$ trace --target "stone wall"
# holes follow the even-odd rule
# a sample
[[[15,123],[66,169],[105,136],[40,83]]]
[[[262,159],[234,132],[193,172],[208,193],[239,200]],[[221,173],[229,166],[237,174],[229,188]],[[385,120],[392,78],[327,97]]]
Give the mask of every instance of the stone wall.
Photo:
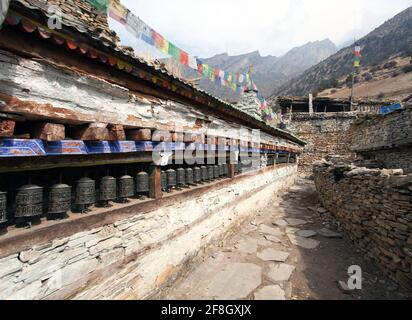
[[[368,116],[360,119],[353,124],[350,130],[351,134],[351,150],[361,155],[364,159],[374,161],[378,167],[394,169],[402,168],[405,173],[412,173],[412,105],[407,104],[405,109],[393,112],[389,114],[383,115]]]
[[[142,299],[152,296],[179,276],[209,244],[222,238],[227,232],[246,219],[251,218],[258,209],[266,206],[269,198],[273,199],[274,194],[293,184],[297,171],[296,165],[281,165],[276,168],[267,168],[250,175],[240,176],[219,187],[211,187],[196,196],[188,197],[183,201],[172,202],[167,206],[162,206],[144,214],[136,214],[124,219],[65,237],[42,243],[34,244],[24,249],[0,258],[0,299]]]
[[[373,169],[361,168],[348,165],[336,165],[323,161],[315,164],[314,169],[315,184],[324,207],[340,222],[342,227],[354,242],[364,253],[367,257],[375,261],[380,268],[392,279],[404,287],[412,289],[412,192],[412,174],[403,175],[401,170]]]
[[[364,152],[399,147],[412,146],[412,105],[408,105],[403,109],[384,115],[371,115],[361,118],[353,124],[351,129],[352,135],[351,150],[357,152]]]
[[[299,172],[306,174],[311,174],[312,170],[312,165],[315,161],[323,159],[329,154],[338,154],[349,158],[353,156],[349,149],[348,131],[352,123],[356,117],[356,113],[316,113],[312,114],[306,113],[299,113],[291,114],[291,120],[288,124],[288,129],[308,143],[303,154],[300,156],[300,165]]]

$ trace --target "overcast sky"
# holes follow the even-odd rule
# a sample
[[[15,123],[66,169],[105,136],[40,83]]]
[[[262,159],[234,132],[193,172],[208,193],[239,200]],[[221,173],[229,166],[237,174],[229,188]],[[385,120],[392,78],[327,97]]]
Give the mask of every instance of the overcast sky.
[[[233,55],[259,50],[262,55],[281,55],[293,47],[302,45],[310,41],[320,40],[329,38],[338,45],[365,35],[401,11],[412,5],[412,0],[172,0],[121,0],[121,2],[150,26],[176,45],[194,55],[201,57],[209,57],[219,53],[226,52]]]

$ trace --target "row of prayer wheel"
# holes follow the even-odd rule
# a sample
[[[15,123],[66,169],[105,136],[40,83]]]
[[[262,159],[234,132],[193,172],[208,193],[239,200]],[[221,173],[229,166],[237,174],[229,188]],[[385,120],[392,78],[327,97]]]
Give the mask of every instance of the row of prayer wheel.
[[[187,169],[180,168],[176,170],[171,169],[161,172],[161,183],[162,191],[169,192],[173,189],[185,187],[189,187],[195,185],[212,181],[221,178],[227,177],[229,173],[229,166],[226,164],[219,165],[204,166],[192,168],[185,168]]]
[[[109,201],[127,202],[128,199],[136,196],[141,198],[149,195],[150,189],[149,174],[143,171],[136,174],[134,178],[128,175],[125,175],[117,179],[109,175],[102,178],[97,182],[87,177],[82,178],[75,182],[74,194],[72,194],[72,187],[66,184],[61,183],[51,186],[48,191],[48,195],[47,212],[49,216],[56,218],[61,218],[65,217],[67,213],[73,209],[74,212],[87,213],[90,207],[97,204],[104,207],[109,206]],[[229,173],[229,166],[226,164],[199,167],[171,169],[161,172],[161,187],[163,192],[169,192],[173,189],[178,189],[188,187],[222,178],[227,177]],[[28,184],[16,189],[14,218],[27,220],[30,225],[30,219],[39,218],[44,212],[44,188],[33,184]],[[0,192],[0,225],[7,222],[7,192]],[[239,168],[237,165],[235,172],[239,172]]]

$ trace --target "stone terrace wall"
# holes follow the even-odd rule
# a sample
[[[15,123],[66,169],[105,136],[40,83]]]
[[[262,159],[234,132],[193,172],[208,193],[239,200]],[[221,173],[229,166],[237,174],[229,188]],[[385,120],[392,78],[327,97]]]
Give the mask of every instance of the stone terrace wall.
[[[370,115],[356,121],[351,129],[352,133],[351,150],[357,152],[363,152],[408,146],[412,146],[412,105],[408,105],[402,110],[397,111],[384,115]]]
[[[404,287],[412,289],[412,202],[412,174],[403,175],[401,170],[384,170],[360,168],[347,165],[333,165],[324,161],[315,164],[314,169],[315,184],[324,207],[329,210],[336,219],[341,222],[343,228],[358,247],[370,258],[375,261],[382,270],[391,278]]]
[[[353,156],[349,149],[348,131],[352,123],[356,117],[355,113],[345,112],[347,113],[329,113],[299,114],[301,113],[292,114],[292,120],[288,126],[291,131],[308,143],[302,156],[301,154],[299,172],[306,174],[311,174],[312,170],[312,166],[315,161],[323,159],[329,154],[337,154],[345,157],[349,157]]]
[[[143,214],[139,214],[104,226],[34,246],[7,256],[0,258],[0,300],[6,299],[143,299],[153,295],[181,274],[200,252],[212,242],[220,239],[231,229],[267,205],[269,199],[274,199],[274,194],[293,184],[296,177],[297,169],[296,165],[283,165],[276,168],[268,168],[251,175],[241,176],[221,187],[213,187],[199,194]]]

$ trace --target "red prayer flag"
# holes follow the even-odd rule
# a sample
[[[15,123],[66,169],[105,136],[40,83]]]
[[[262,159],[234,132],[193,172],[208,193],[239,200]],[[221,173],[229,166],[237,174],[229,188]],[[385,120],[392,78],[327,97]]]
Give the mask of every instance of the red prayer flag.
[[[203,74],[203,65],[202,64],[198,64],[198,72],[201,74]]]
[[[189,58],[188,53],[182,50],[180,52],[180,63],[186,65],[188,65],[189,61]]]
[[[163,48],[164,46],[164,39],[160,34],[153,30],[152,31],[152,37],[154,41],[156,47],[159,48]]]

